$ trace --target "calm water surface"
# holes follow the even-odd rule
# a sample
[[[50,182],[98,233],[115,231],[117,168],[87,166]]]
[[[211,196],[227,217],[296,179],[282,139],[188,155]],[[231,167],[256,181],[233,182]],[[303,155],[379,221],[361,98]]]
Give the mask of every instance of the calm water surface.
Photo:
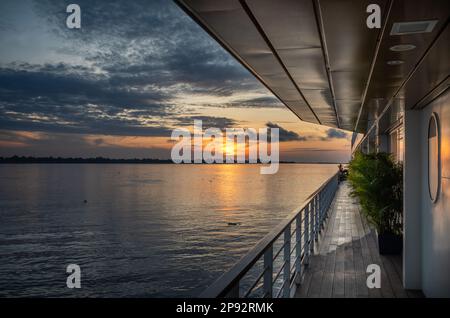
[[[275,225],[295,208],[324,181],[336,171],[336,165],[283,164],[276,175],[260,175],[258,165],[139,165],[73,164],[31,165],[0,165],[0,296],[91,297],[180,297],[196,296],[222,273],[228,269]],[[81,289],[67,289],[65,267],[72,263],[82,266]],[[240,224],[233,227],[230,222]]]

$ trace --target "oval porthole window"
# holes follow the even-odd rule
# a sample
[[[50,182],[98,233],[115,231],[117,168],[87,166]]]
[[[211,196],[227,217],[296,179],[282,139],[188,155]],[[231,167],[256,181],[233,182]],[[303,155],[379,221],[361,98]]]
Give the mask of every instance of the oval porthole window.
[[[437,114],[433,113],[430,119],[428,129],[428,183],[430,199],[431,199],[433,203],[437,201],[440,189],[440,143],[439,122]]]

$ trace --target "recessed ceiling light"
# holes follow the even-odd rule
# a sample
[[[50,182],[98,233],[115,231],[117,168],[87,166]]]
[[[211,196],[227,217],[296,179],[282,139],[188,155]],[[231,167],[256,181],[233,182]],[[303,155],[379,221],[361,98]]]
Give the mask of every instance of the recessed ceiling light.
[[[401,60],[389,60],[391,61],[387,61],[387,64],[392,66],[397,65],[403,64],[405,62]]]
[[[391,30],[390,35],[403,35],[421,33],[427,33],[432,32],[434,28],[438,21],[439,20],[429,20],[425,21],[421,21],[403,22],[398,22],[394,23]]]
[[[411,44],[398,44],[400,45],[395,45],[391,47],[390,48],[391,51],[399,52],[403,51],[407,51],[412,50],[416,48],[416,46]]]

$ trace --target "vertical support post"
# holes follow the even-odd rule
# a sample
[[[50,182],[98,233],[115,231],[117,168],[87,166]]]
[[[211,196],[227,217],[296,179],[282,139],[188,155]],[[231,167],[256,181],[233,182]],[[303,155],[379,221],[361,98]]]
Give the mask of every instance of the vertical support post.
[[[323,223],[326,217],[326,212],[327,214],[328,208],[329,198],[331,194],[330,188],[333,182],[333,178],[328,185],[327,183],[326,189],[325,200],[324,204],[322,208],[322,216],[321,225],[323,228]]]
[[[325,203],[326,199],[326,194],[327,188],[326,185],[323,191],[325,191],[320,194],[319,207],[319,211],[318,226],[318,230],[316,234],[316,239],[317,239],[320,232],[321,232],[322,226],[322,220]]]
[[[290,296],[290,285],[291,257],[290,253],[291,249],[291,225],[287,226],[284,232],[284,244],[285,242],[283,255],[284,257],[284,270],[283,297],[285,298],[289,298]]]
[[[339,184],[338,176],[336,176],[335,179],[335,194],[337,192]]]
[[[264,298],[272,298],[273,286],[273,244],[271,244],[267,249],[264,254],[264,268],[265,270],[263,278],[263,284]]]
[[[305,207],[304,214],[304,246],[304,255],[305,265],[308,265],[309,263],[310,246],[309,231],[309,210],[310,204],[309,204]]]
[[[326,193],[327,187],[326,185],[322,191],[321,191],[319,195],[320,197],[318,204],[319,204],[318,211],[319,209],[318,226],[318,230],[316,234],[316,240],[321,230],[322,220],[324,202],[326,198]]]
[[[298,284],[300,284],[301,280],[302,261],[301,257],[302,251],[302,241],[301,236],[302,238],[301,225],[302,219],[301,217],[301,213],[299,213],[296,218],[296,269],[295,267],[296,273],[295,277],[297,285]]]
[[[333,178],[327,186],[327,189],[325,202],[323,208],[323,214],[325,215],[328,209],[330,200],[329,201],[332,191]]]
[[[310,249],[310,253],[312,253],[314,252],[315,230],[315,221],[317,209],[316,210],[317,196],[315,196],[310,205],[311,206],[310,221],[310,233],[309,237],[310,245],[309,244]]]
[[[328,207],[326,211],[326,214],[327,216],[329,211],[335,195],[336,178],[333,178],[332,182],[330,186],[329,202]]]
[[[330,186],[328,203],[328,207],[327,211],[331,206],[331,205],[334,195],[335,191],[334,193],[334,186],[335,182],[334,177],[331,181]]]
[[[317,196],[316,204],[316,208],[315,226],[315,234],[314,238],[317,242],[320,229],[319,221],[321,212],[321,208],[322,204],[321,205],[322,196],[322,192],[319,192]]]
[[[422,182],[420,181],[422,177],[421,168],[421,147],[426,142],[422,134],[421,123],[424,111],[406,110],[404,113],[404,147],[405,151],[404,155],[403,176],[404,181],[403,202],[403,209],[404,213],[403,220],[403,286],[408,289],[420,289],[423,287],[422,276],[422,260],[424,251],[420,247],[423,241],[422,224],[421,219],[423,211],[422,208]]]

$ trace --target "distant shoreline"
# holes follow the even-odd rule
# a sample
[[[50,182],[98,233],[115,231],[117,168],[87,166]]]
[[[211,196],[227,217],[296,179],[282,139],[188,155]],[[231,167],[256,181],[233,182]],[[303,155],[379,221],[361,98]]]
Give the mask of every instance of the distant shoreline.
[[[72,158],[50,157],[36,157],[15,156],[11,157],[0,157],[0,164],[175,164],[171,159],[153,159],[149,158],[141,159],[136,158],[132,159],[116,159],[99,157],[95,158]],[[280,161],[279,164],[338,164],[341,162],[304,162],[284,161]],[[197,163],[186,163],[192,165],[199,164]],[[251,163],[254,164],[262,164],[260,163]],[[238,164],[240,163],[230,163],[232,164]],[[217,165],[217,162],[212,164]],[[231,164],[229,163],[222,163],[225,164]]]
[[[40,163],[44,164],[63,163],[72,163],[76,164],[78,163],[82,164],[87,163],[109,164],[113,163],[116,164],[118,163],[131,164],[173,164],[172,160],[168,159],[153,159],[149,158],[141,159],[136,158],[130,159],[118,159],[98,157],[94,158],[78,158],[46,157],[38,157],[14,156],[9,158],[0,157],[0,163],[15,163],[19,164],[24,163]]]

